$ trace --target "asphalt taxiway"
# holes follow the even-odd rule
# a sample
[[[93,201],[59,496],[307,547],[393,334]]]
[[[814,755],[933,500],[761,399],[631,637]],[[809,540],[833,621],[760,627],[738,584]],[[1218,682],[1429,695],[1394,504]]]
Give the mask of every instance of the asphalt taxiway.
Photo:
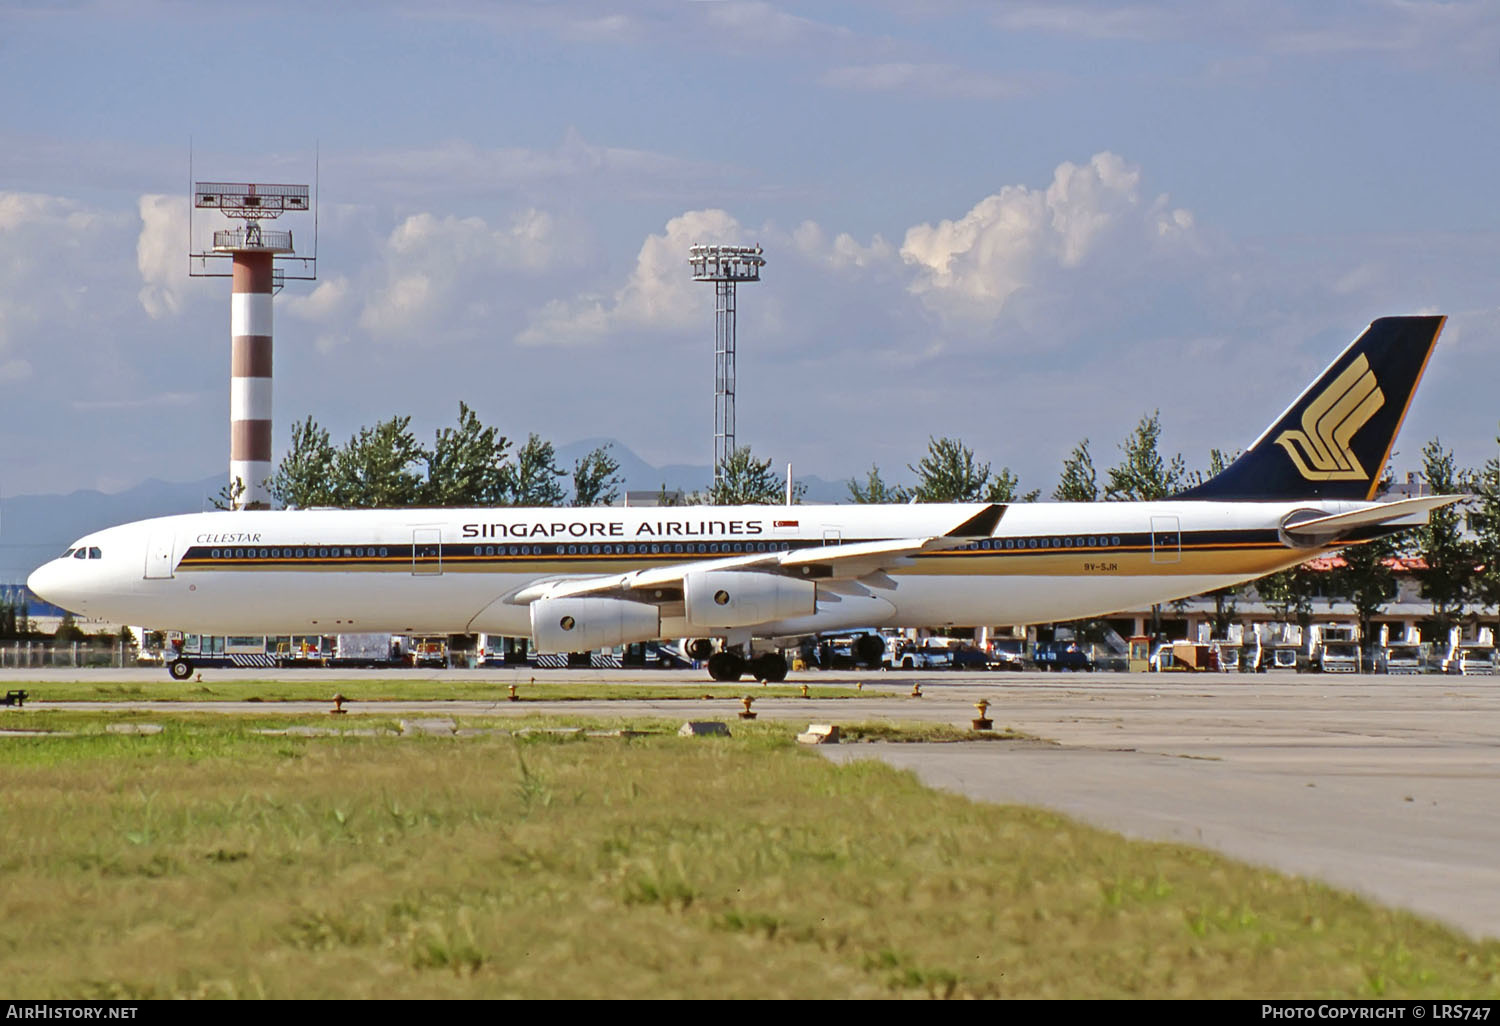
[[[877,758],[915,773],[927,784],[985,800],[1048,807],[1133,837],[1175,841],[1212,848],[1253,863],[1319,879],[1447,922],[1477,936],[1500,937],[1500,678],[1249,675],[802,673],[787,682],[849,687],[852,697],[841,699],[759,698],[754,707],[762,718],[799,722],[936,721],[967,726],[981,697],[990,703],[989,718],[1043,741],[976,744],[860,744],[820,747],[833,760]],[[358,712],[506,717],[533,713],[725,720],[733,725],[741,704],[730,700],[506,701],[506,685],[537,680],[679,684],[687,697],[705,689],[705,679],[694,673],[520,671],[372,671],[375,677],[494,681],[495,701],[359,702],[349,708]],[[162,680],[158,670],[4,670],[0,682],[31,681],[32,708],[90,708],[238,712],[324,712],[327,702],[46,703],[47,680]],[[220,693],[236,679],[319,679],[308,671],[213,671]],[[759,686],[746,682],[740,690],[753,696]],[[341,672],[327,680],[365,676]]]

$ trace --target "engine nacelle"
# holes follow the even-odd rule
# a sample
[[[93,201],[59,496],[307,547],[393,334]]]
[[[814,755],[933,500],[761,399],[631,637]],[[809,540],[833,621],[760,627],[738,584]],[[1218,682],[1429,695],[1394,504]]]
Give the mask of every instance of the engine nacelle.
[[[649,604],[594,596],[536,600],[530,604],[531,632],[538,653],[581,652],[659,638],[660,620],[658,607]]]
[[[816,608],[816,586],[813,582],[767,573],[728,570],[714,571],[710,570],[684,575],[685,618],[694,626],[721,628],[743,627],[793,617],[814,615]]]

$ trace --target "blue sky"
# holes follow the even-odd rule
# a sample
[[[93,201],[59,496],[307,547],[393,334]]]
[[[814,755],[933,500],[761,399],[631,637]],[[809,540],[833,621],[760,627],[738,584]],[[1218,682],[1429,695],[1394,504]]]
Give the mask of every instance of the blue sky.
[[[228,464],[228,283],[186,277],[188,139],[199,179],[309,182],[320,154],[319,283],[289,286],[277,301],[275,409],[279,450],[293,421],[311,414],[340,437],[392,413],[409,413],[422,436],[452,421],[462,399],[511,436],[616,437],[652,462],[708,462],[712,449],[712,290],[687,281],[686,246],[697,241],[761,242],[769,259],[764,281],[740,291],[739,438],[758,453],[829,478],[862,473],[873,461],[899,480],[933,434],[957,436],[1047,494],[1069,449],[1087,435],[1102,466],[1141,414],[1160,407],[1167,445],[1201,467],[1210,448],[1244,446],[1370,318],[1436,310],[1452,317],[1398,446],[1398,472],[1437,434],[1472,465],[1495,453],[1500,417],[1499,207],[1494,201],[1500,119],[1500,8],[1490,3],[1359,2],[919,3],[355,3],[235,5],[83,0],[74,4],[0,3],[0,479],[3,495],[128,487],[149,476],[193,480]],[[304,248],[312,225],[287,219]]]

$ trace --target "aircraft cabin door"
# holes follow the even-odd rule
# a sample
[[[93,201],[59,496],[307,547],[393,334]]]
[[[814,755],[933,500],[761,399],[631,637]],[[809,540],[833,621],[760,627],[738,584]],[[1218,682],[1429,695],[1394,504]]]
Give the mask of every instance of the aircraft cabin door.
[[[144,579],[169,579],[174,577],[174,534],[170,530],[154,532],[150,535],[146,552],[144,571]]]
[[[441,529],[437,528],[414,528],[412,548],[412,575],[417,576],[432,576],[441,575],[442,567]]]
[[[1178,563],[1181,559],[1181,544],[1179,518],[1175,516],[1151,516],[1152,545],[1152,562],[1157,564]]]

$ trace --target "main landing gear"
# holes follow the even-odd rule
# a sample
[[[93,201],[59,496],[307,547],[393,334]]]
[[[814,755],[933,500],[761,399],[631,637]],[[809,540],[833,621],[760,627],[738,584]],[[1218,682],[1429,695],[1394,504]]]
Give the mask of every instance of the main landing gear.
[[[736,651],[725,650],[712,654],[707,661],[707,669],[712,680],[723,682],[737,681],[748,671],[755,679],[770,683],[785,681],[788,671],[788,665],[784,657],[777,653],[767,653],[747,660]]]

